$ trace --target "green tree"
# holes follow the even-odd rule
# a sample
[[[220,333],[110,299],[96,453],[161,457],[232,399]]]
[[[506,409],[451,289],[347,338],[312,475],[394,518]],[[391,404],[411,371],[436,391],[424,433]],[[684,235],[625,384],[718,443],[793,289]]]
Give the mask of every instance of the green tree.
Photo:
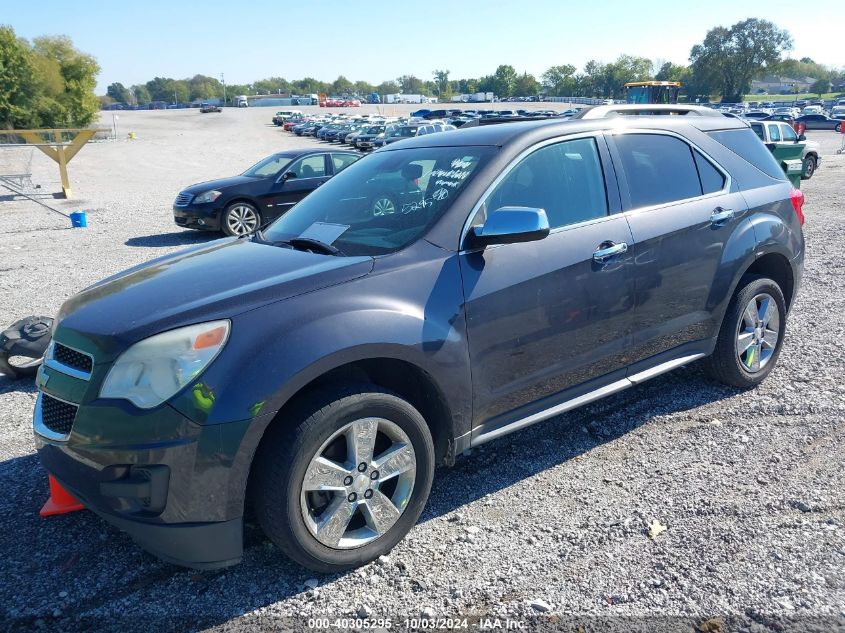
[[[341,74],[331,85],[331,92],[335,95],[345,95],[351,93],[353,89],[353,83]]]
[[[133,92],[135,99],[136,103],[141,104],[148,104],[152,100],[150,94],[145,85],[134,85],[129,89]]]
[[[189,96],[190,101],[201,101],[209,99],[222,97],[223,90],[221,82],[217,79],[213,77],[197,74],[187,81]]]
[[[523,75],[519,76],[514,84],[513,93],[516,96],[537,96],[540,90],[540,84],[535,77],[531,74],[524,72]]]
[[[828,79],[824,78],[825,79],[819,79],[814,82],[810,88],[810,92],[816,94],[820,97],[824,94],[830,91],[831,83]]]
[[[122,83],[116,82],[108,85],[106,94],[115,102],[126,104],[132,104],[132,94]]]
[[[517,74],[513,66],[509,65],[499,65],[493,76],[493,86],[492,90],[497,97],[504,98],[509,97],[513,95],[517,79]]]
[[[395,94],[399,92],[401,88],[399,84],[395,81],[385,81],[375,87],[377,88],[374,90],[383,96],[389,94]]]
[[[448,100],[451,96],[451,85],[449,81],[450,70],[434,70],[433,73],[437,95],[442,99]]]
[[[576,92],[577,82],[575,75],[576,69],[574,65],[567,64],[553,66],[541,74],[542,86],[546,93],[551,96],[574,96]]]
[[[33,54],[40,59],[40,66],[57,69],[61,80],[59,85],[53,81],[49,95],[43,84],[44,94],[41,103],[37,106],[42,124],[49,127],[81,127],[89,125],[97,116],[100,106],[99,100],[95,94],[96,78],[100,70],[99,64],[93,57],[76,49],[69,38],[65,36],[37,37],[33,42]]]
[[[401,92],[405,94],[427,94],[426,85],[424,81],[412,75],[403,75],[397,79],[397,83],[399,84]]]
[[[371,84],[365,81],[359,80],[354,83],[353,88],[354,93],[363,97],[367,96],[371,93],[377,91],[375,87]]]
[[[704,41],[691,49],[690,60],[695,83],[710,94],[719,94],[727,101],[739,101],[750,89],[752,79],[761,73],[777,67],[781,60],[782,53],[792,48],[792,39],[788,32],[780,29],[768,21],[756,18],[750,18],[726,28],[721,26],[711,29],[706,35]]]
[[[0,26],[0,127],[7,129],[16,128],[39,127],[39,122],[34,118],[34,108],[39,89],[34,73],[35,69],[30,48],[26,41],[17,37],[11,27]]]

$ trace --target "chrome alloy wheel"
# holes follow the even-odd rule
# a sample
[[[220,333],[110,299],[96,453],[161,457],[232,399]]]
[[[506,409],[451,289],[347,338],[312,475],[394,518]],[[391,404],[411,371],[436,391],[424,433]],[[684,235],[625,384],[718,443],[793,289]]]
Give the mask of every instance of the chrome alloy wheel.
[[[752,298],[746,306],[737,328],[736,345],[736,352],[740,362],[748,373],[756,373],[765,367],[776,350],[780,335],[780,316],[777,304],[773,297],[766,293],[761,293]]]
[[[373,216],[381,216],[395,213],[396,209],[392,200],[387,197],[381,197],[376,199],[373,205]]]
[[[380,418],[367,418],[352,422],[334,433],[319,449],[307,467],[301,487],[301,512],[308,530],[322,544],[335,549],[350,549],[360,547],[387,533],[403,513],[412,495],[416,473],[416,455],[407,434],[393,422]]]
[[[233,235],[248,235],[254,232],[258,227],[258,218],[256,213],[250,206],[238,204],[229,209],[226,215],[226,219],[227,225]]]

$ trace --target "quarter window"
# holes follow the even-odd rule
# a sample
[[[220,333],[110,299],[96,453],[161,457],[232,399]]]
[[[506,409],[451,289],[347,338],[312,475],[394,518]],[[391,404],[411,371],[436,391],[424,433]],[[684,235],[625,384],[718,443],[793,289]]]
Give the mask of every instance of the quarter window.
[[[520,161],[493,190],[485,202],[485,213],[507,206],[519,206],[545,209],[551,229],[608,215],[608,208],[605,185],[600,159],[595,139],[584,138],[553,144],[539,149]]]
[[[723,190],[725,183],[725,176],[718,170],[702,155],[698,152],[694,150],[694,157],[700,180],[702,192],[706,194],[714,193]]]
[[[620,153],[633,208],[664,204],[700,196],[703,191],[691,148],[688,144],[672,136],[648,134],[623,134],[615,137],[615,141]]]

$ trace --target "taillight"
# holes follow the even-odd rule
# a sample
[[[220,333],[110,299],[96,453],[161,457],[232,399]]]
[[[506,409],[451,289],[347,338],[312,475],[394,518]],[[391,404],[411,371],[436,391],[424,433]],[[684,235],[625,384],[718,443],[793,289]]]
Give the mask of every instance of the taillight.
[[[802,208],[805,200],[804,194],[798,188],[793,188],[790,195],[790,200],[800,224],[803,227],[805,220]]]

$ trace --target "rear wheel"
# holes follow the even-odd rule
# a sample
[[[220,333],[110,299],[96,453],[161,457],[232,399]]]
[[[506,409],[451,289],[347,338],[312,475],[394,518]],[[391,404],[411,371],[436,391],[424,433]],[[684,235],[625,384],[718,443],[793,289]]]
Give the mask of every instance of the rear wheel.
[[[841,122],[840,124],[836,124],[834,128],[834,131],[839,132],[841,132]]]
[[[228,235],[237,237],[252,234],[261,226],[261,217],[256,207],[249,203],[243,202],[235,202],[228,206],[224,211],[221,223],[221,227],[224,233]]]
[[[743,279],[726,312],[713,354],[705,362],[708,373],[719,382],[742,388],[749,388],[760,384],[774,368],[781,349],[786,327],[786,306],[781,289],[772,279],[748,276]]]
[[[277,426],[264,440],[257,456],[254,475],[255,509],[259,522],[267,535],[293,560],[309,568],[323,572],[337,572],[367,563],[392,549],[415,524],[428,498],[434,470],[433,442],[424,419],[408,402],[373,385],[360,385],[339,393],[326,392],[317,395],[299,409],[292,421],[296,426]]]

